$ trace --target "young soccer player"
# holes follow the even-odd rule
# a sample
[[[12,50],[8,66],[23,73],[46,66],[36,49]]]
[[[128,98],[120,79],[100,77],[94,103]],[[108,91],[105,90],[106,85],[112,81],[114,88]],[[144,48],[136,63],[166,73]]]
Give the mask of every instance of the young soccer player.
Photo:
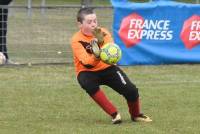
[[[103,91],[100,87],[100,85],[107,85],[115,91],[123,96],[126,100],[128,105],[129,111],[132,121],[139,122],[137,121],[148,122],[153,121],[147,116],[141,113],[140,108],[139,95],[138,90],[135,85],[131,82],[124,72],[116,65],[110,65],[103,62],[101,60],[99,57],[99,47],[101,48],[105,43],[113,42],[111,35],[106,29],[98,27],[97,18],[95,13],[92,8],[83,8],[78,11],[77,16],[77,20],[80,30],[72,36],[71,45],[73,51],[74,59],[74,63],[78,81],[80,85],[88,94],[107,114],[111,116],[113,124],[118,124],[122,122],[121,117],[119,112],[117,109],[110,101],[106,96]]]

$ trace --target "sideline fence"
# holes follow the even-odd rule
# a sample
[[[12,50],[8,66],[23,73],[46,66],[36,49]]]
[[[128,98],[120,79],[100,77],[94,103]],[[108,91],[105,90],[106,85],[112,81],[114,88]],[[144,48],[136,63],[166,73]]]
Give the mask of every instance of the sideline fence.
[[[45,14],[41,14],[41,7],[32,7],[32,11],[31,15],[27,13],[27,8],[24,6],[10,6],[9,9],[11,11],[8,20],[7,44],[8,52],[10,59],[21,64],[33,63],[31,64],[50,63],[72,63],[72,54],[70,44],[70,39],[74,32],[78,30],[76,24],[76,14],[78,10],[81,6],[73,6],[51,6],[43,7],[45,10]],[[99,24],[102,26],[107,28],[111,30],[112,22],[112,7],[97,7],[96,11],[99,18]]]

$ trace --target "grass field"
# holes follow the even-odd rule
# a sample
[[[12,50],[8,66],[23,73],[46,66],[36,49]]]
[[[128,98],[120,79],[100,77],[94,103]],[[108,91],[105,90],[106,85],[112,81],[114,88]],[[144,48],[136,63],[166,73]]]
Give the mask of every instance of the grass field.
[[[103,86],[104,90],[108,96],[117,107],[121,113],[124,122],[120,125],[112,125],[110,119],[84,92],[79,86],[76,81],[74,71],[72,65],[46,65],[43,66],[0,67],[0,133],[3,134],[102,134],[159,134],[199,134],[200,118],[199,112],[200,110],[200,94],[199,90],[200,84],[200,65],[182,65],[142,66],[122,67],[123,69],[139,88],[143,108],[143,112],[151,116],[154,122],[150,123],[132,123],[129,117],[126,103],[124,99],[109,88]]]
[[[200,84],[200,65],[172,65],[150,66],[142,66],[122,67],[131,79],[139,88],[140,94],[142,101],[142,111],[152,117],[153,122],[148,124],[144,123],[134,123],[130,120],[126,103],[124,99],[109,88],[102,86],[107,95],[118,108],[123,118],[123,123],[120,125],[112,125],[111,120],[84,92],[79,86],[76,81],[74,71],[72,65],[50,65],[19,66],[0,66],[0,134],[102,134],[194,134],[199,134],[200,118],[199,112],[200,110],[199,90]],[[33,9],[33,14],[29,16],[26,8],[13,8],[9,17],[8,44],[8,50],[10,58],[15,61],[22,63],[27,63],[64,62],[73,60],[69,44],[72,33],[76,31],[75,16],[77,9],[46,9],[45,15],[41,14],[41,9]],[[112,20],[112,10],[108,9],[100,9],[96,12],[100,18],[99,22],[103,27],[111,28]],[[68,0],[47,0],[47,4],[55,5],[66,4],[73,1]],[[26,5],[26,0],[16,0],[14,4],[21,5]],[[33,0],[33,4],[40,5],[40,0]],[[80,3],[80,0],[76,0],[72,2]],[[109,4],[106,0],[102,4]],[[60,55],[56,52],[62,51]],[[193,4],[196,1],[192,0]]]

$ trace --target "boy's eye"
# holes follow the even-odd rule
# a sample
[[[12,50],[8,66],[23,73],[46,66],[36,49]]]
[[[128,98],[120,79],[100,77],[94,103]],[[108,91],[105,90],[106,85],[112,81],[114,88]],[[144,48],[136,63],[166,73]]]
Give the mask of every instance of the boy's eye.
[[[90,24],[93,22],[94,23],[96,23],[96,20],[88,20],[87,23]]]
[[[90,20],[89,19],[88,24],[91,24],[93,22]]]

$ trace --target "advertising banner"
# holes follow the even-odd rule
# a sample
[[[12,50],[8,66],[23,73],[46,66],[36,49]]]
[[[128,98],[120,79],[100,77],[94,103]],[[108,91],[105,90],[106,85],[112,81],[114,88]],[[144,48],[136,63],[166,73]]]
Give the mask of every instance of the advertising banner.
[[[167,64],[196,63],[200,63],[200,5],[195,4],[191,4],[181,3],[171,1],[157,0],[152,2],[144,3],[138,3],[130,2],[127,0],[111,0],[114,10],[113,32],[115,43],[119,45],[122,50],[122,57],[120,61],[119,60],[119,65],[129,65],[152,64]]]

